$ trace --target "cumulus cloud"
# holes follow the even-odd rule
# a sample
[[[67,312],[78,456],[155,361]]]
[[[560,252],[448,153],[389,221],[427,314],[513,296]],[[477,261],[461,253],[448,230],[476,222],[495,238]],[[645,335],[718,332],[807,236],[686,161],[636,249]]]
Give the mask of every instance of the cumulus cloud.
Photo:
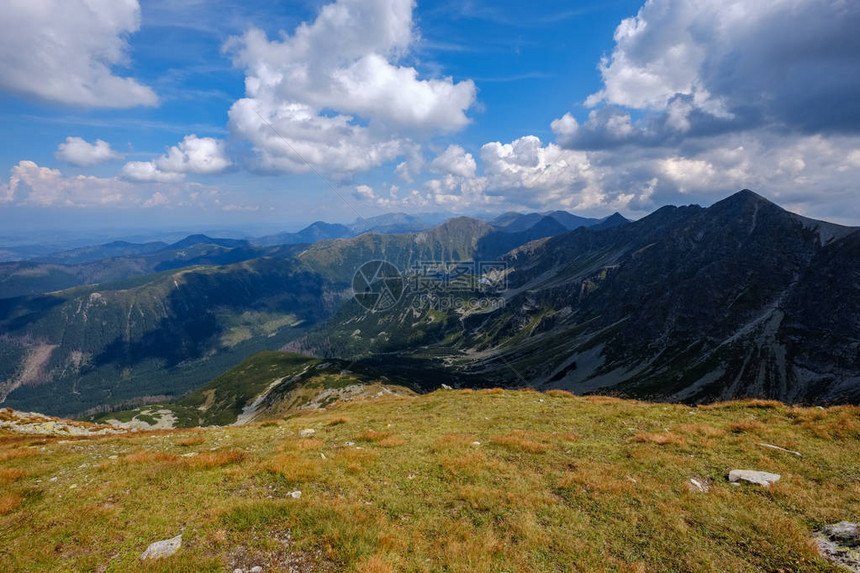
[[[214,174],[222,171],[231,165],[230,159],[226,157],[225,143],[218,139],[207,137],[199,138],[194,134],[186,136],[177,146],[172,146],[165,155],[153,161],[155,165],[161,171],[175,173]]]
[[[100,139],[98,139],[92,144],[79,137],[70,137],[66,138],[65,142],[60,144],[55,155],[60,160],[79,166],[90,166],[112,160],[118,160],[123,158],[123,155],[115,151],[111,148],[110,144]]]
[[[455,145],[449,145],[446,150],[432,161],[430,166],[431,170],[437,173],[443,173],[455,175],[466,178],[473,178],[476,173],[477,165],[475,160],[471,153],[467,153],[461,146]]]
[[[838,219],[852,212],[856,222],[856,178],[860,173],[860,153],[855,155],[860,139],[860,76],[851,72],[860,57],[860,3],[835,0],[794,0],[790,2],[753,2],[746,0],[648,0],[634,17],[622,21],[615,31],[615,48],[599,65],[604,87],[586,100],[587,116],[581,119],[568,112],[550,124],[559,146],[586,154],[586,179],[604,204],[620,205],[629,212],[642,214],[664,204],[709,203],[745,186],[810,216]]]
[[[218,139],[206,137],[199,138],[194,134],[186,136],[177,146],[173,146],[168,149],[167,153],[149,162],[136,161],[127,163],[122,169],[121,174],[124,178],[134,181],[143,182],[160,182],[165,183],[183,181],[186,173],[205,174],[212,174],[222,172],[232,164],[230,160],[226,155],[225,143]]]
[[[553,204],[570,208],[585,209],[599,205],[603,197],[600,185],[600,174],[592,165],[587,153],[569,150],[552,143],[544,145],[537,136],[527,136],[506,144],[494,142],[482,146],[481,155],[484,173],[488,181],[488,192],[494,194],[505,194],[509,201],[532,207]]]
[[[165,172],[161,170],[152,162],[135,161],[126,163],[121,170],[121,176],[128,180],[138,182],[147,182],[170,183],[179,182],[183,181],[185,177],[184,173],[177,173]]]
[[[121,204],[129,189],[129,184],[110,178],[101,178],[81,175],[73,177],[64,176],[59,170],[42,167],[31,161],[21,161],[12,168],[8,185],[8,200],[20,205],[43,206],[107,206]]]
[[[402,181],[408,183],[412,183],[417,176],[420,175],[425,165],[425,160],[423,155],[419,146],[415,145],[406,150],[406,160],[398,164],[395,169],[396,176]]]
[[[717,135],[721,133],[771,127],[805,133],[850,132],[860,131],[860,77],[852,71],[860,54],[860,4],[830,0],[799,0],[792,2],[751,2],[747,0],[654,0],[645,4],[634,17],[623,20],[616,30],[614,50],[599,64],[604,87],[585,101],[587,106],[596,107],[585,124],[576,126],[563,117],[552,125],[560,143],[565,146],[592,149],[627,143],[670,146],[687,136]],[[641,119],[633,121],[626,110],[636,110]]]
[[[403,153],[408,143],[404,134],[457,131],[470,123],[466,113],[475,101],[476,89],[472,81],[455,82],[450,78],[420,78],[417,69],[397,63],[409,52],[416,36],[413,19],[414,0],[338,0],[323,7],[314,22],[302,24],[291,34],[283,34],[281,41],[270,41],[260,29],[251,29],[244,36],[230,39],[224,48],[233,55],[234,64],[246,71],[246,97],[234,103],[230,111],[230,125],[234,132],[250,141],[258,154],[261,169],[295,172],[308,170],[306,162],[324,170],[347,173],[366,170],[391,160]]]
[[[397,138],[381,136],[373,133],[367,128],[353,123],[350,116],[338,115],[331,117],[319,115],[310,107],[303,104],[286,102],[270,105],[264,101],[245,97],[237,102],[230,108],[230,125],[235,132],[251,142],[257,154],[256,168],[266,171],[290,172],[297,173],[309,171],[311,167],[331,173],[342,174],[365,171],[394,159],[402,153],[404,141]]]
[[[0,203],[12,206],[45,207],[68,207],[113,208],[196,207],[222,209],[235,208],[250,208],[245,206],[221,203],[221,192],[216,188],[193,183],[182,183],[177,179],[167,179],[151,178],[149,184],[135,184],[120,178],[103,178],[83,175],[71,176],[63,174],[60,170],[39,166],[34,161],[21,161],[11,169],[8,182],[0,181]],[[153,166],[147,162],[143,166]]]
[[[127,37],[140,28],[140,9],[137,0],[29,0],[5,2],[0,20],[0,88],[62,104],[109,108],[124,108],[141,105],[152,106],[159,102],[153,90],[132,78],[115,75],[113,67],[127,64]]]

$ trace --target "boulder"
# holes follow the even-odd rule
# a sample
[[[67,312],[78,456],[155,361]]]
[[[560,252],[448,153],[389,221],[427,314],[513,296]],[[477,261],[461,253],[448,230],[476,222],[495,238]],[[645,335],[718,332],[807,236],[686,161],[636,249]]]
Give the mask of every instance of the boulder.
[[[299,431],[299,436],[303,438],[308,438],[314,436],[316,432],[314,431],[316,430],[312,429],[307,428],[309,429],[304,429]]]
[[[731,470],[728,478],[731,483],[739,483],[740,481],[744,481],[766,487],[780,479],[782,475],[767,472],[750,470]]]
[[[170,556],[177,552],[181,546],[182,542],[182,536],[181,534],[171,539],[165,540],[152,543],[140,557],[140,560],[157,559]]]

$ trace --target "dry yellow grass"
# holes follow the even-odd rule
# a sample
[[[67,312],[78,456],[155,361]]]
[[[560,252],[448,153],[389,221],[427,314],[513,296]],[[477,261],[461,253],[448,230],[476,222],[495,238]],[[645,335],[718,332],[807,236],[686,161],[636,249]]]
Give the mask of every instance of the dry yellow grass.
[[[550,447],[545,444],[540,443],[530,438],[531,434],[528,432],[517,430],[508,434],[493,436],[490,441],[495,444],[501,445],[509,448],[521,450],[531,453],[543,453]]]
[[[273,458],[266,464],[266,468],[271,472],[276,473],[284,477],[288,482],[301,482],[314,479],[318,477],[322,468],[321,459],[304,457],[300,455],[291,453],[279,454]]]
[[[7,484],[16,481],[25,475],[24,470],[17,468],[0,468],[0,484]]]
[[[669,444],[682,445],[686,443],[685,437],[668,432],[643,432],[635,434],[632,438],[632,441],[640,443],[653,443],[659,445],[665,445]]]
[[[286,450],[311,451],[320,450],[325,446],[325,442],[322,440],[311,438],[304,438],[302,439],[294,439],[285,441],[282,447]]]
[[[406,443],[402,438],[393,435],[384,438],[378,441],[377,444],[382,447],[396,447],[402,446]]]
[[[683,424],[675,427],[675,430],[684,433],[700,435],[701,436],[714,438],[723,436],[727,433],[725,430],[705,424]]]
[[[226,451],[204,452],[187,460],[187,464],[191,467],[196,469],[218,467],[240,462],[247,458],[247,453],[237,450],[228,450]]]
[[[6,494],[0,495],[0,515],[4,515],[12,512],[20,507],[23,501],[20,495],[12,493],[13,494]]]
[[[16,448],[14,449],[0,451],[0,462],[10,460],[39,455],[39,450],[32,448]]]
[[[200,445],[205,443],[205,438],[201,436],[189,436],[189,437],[181,439],[177,442],[178,445],[186,447],[191,446]]]
[[[431,447],[431,451],[437,453],[459,448],[470,447],[477,441],[476,435],[465,433],[446,433],[435,439]]]
[[[337,417],[330,419],[327,423],[328,426],[334,426],[342,424],[346,424],[351,422],[350,418],[346,416],[337,416]]]
[[[568,391],[557,389],[552,389],[554,390],[549,390],[545,392],[546,396],[565,398],[573,398],[575,395]]]
[[[397,570],[392,565],[388,563],[383,555],[375,554],[359,565],[357,570],[361,573],[393,573]]]
[[[127,463],[138,464],[145,464],[169,462],[175,462],[181,458],[175,454],[164,452],[141,451],[127,455],[124,459]]]
[[[734,433],[741,433],[748,432],[759,433],[766,430],[766,426],[762,423],[755,420],[745,420],[741,421],[733,422],[729,425],[729,430]]]
[[[390,432],[385,432],[370,430],[362,432],[355,436],[355,440],[359,441],[368,442],[378,442],[394,435]]]

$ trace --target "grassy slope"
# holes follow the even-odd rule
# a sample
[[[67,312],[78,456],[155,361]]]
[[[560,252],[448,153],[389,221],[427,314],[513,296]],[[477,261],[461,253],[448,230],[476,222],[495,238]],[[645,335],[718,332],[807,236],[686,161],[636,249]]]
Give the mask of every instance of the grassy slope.
[[[262,565],[268,570],[293,564],[301,570],[416,571],[836,571],[810,545],[810,532],[823,524],[857,517],[860,506],[860,408],[804,409],[757,402],[695,408],[552,393],[491,391],[441,391],[418,397],[368,400],[267,424],[225,429],[177,431],[65,442],[9,435],[0,436],[0,561],[4,570],[141,570],[135,560],[150,542],[184,534],[184,546],[175,556],[141,569],[157,571],[220,571]],[[750,485],[730,488],[725,475],[733,468],[775,471],[784,477],[768,489]],[[762,441],[802,452],[803,458],[756,445]],[[692,490],[689,478],[712,483],[709,494]],[[303,427],[317,430],[314,439],[297,437]],[[288,497],[297,488],[302,498]]]
[[[410,390],[396,384],[389,384],[376,372],[347,361],[318,359],[299,354],[275,351],[265,351],[258,353],[179,400],[171,403],[155,404],[130,410],[107,413],[86,418],[90,421],[107,423],[111,420],[127,422],[134,418],[145,419],[148,411],[158,410],[169,411],[176,419],[175,427],[187,428],[199,426],[228,425],[236,422],[244,407],[250,404],[274,382],[283,380],[267,394],[268,400],[260,405],[259,420],[280,417],[297,412],[299,408],[324,390],[343,388],[350,385],[363,385],[378,391],[384,387],[397,393],[410,394]]]

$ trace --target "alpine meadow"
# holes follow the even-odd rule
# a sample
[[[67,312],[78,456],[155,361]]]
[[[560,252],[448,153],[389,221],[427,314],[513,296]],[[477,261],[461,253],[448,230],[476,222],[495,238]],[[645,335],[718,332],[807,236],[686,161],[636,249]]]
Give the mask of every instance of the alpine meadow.
[[[275,572],[860,572],[860,35],[860,4],[838,0],[652,0],[515,2],[511,0],[247,0],[11,0],[0,9],[0,572]]]

